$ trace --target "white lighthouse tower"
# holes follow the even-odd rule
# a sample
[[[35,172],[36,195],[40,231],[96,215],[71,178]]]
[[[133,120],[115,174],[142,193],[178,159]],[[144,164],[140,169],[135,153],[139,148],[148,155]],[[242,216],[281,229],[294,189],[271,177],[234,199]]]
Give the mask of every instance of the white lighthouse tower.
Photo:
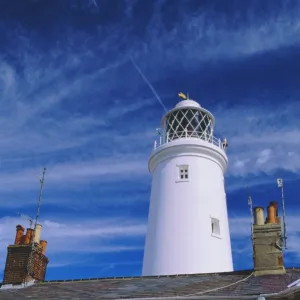
[[[180,93],[184,100],[179,102],[176,106],[164,115],[162,119],[162,128],[158,130],[160,136],[159,143],[155,142],[153,151],[149,159],[149,169],[152,175],[152,183],[147,232],[142,275],[146,276],[223,272],[229,272],[233,270],[231,246],[227,211],[226,196],[224,185],[224,174],[227,168],[228,160],[225,152],[227,143],[213,137],[213,130],[215,121],[213,115],[197,103]]]

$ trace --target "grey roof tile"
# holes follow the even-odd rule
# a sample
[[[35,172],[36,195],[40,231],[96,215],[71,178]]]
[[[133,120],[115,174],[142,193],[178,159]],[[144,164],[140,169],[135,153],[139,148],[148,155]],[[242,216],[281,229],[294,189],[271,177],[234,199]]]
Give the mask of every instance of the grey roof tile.
[[[300,278],[300,269],[288,269],[286,274],[282,275],[269,275],[257,277],[252,276],[244,281],[253,271],[211,274],[184,275],[164,277],[149,277],[101,279],[74,281],[45,282],[21,289],[11,290],[0,290],[0,300],[19,299],[30,299],[34,300],[39,299],[47,300],[58,299],[82,299],[86,300],[91,299],[115,299],[161,297],[170,297],[192,295],[200,295],[211,296],[230,296],[255,295],[280,292],[286,289],[288,284]]]

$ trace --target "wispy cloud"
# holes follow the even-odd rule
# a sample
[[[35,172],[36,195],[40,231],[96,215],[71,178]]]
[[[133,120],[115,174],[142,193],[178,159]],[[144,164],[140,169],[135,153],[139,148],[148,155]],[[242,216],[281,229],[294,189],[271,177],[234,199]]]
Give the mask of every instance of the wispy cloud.
[[[234,255],[238,259],[237,255],[241,256],[238,258],[248,260],[251,256],[252,252],[251,231],[251,221],[250,216],[244,216],[242,217],[234,217],[230,218],[230,227],[231,237],[233,241],[232,248]],[[297,263],[297,261],[291,261],[291,257],[299,259],[300,257],[300,229],[297,223],[299,223],[297,213],[288,216],[286,220],[287,226],[287,237],[288,235],[287,244],[288,248],[285,252],[285,260],[289,265]]]
[[[47,167],[43,212],[47,213],[47,218],[43,219],[43,238],[48,240],[48,253],[54,266],[68,265],[67,257],[75,263],[82,264],[89,254],[142,250],[146,222],[132,220],[132,214],[145,210],[149,195],[139,190],[140,180],[144,178],[150,185],[150,178],[147,167],[147,159],[152,149],[155,130],[159,126],[163,111],[156,98],[129,61],[128,57],[132,56],[151,83],[168,109],[174,107],[179,83],[185,88],[190,88],[191,81],[207,76],[203,68],[219,69],[224,62],[231,66],[268,52],[299,44],[300,27],[299,22],[300,6],[279,5],[267,14],[257,14],[249,9],[246,13],[220,14],[211,7],[190,10],[187,1],[178,1],[175,16],[169,13],[169,1],[156,1],[150,4],[153,10],[146,7],[141,22],[139,1],[126,0],[127,6],[117,12],[117,24],[97,15],[105,10],[104,1],[90,0],[81,4],[69,1],[64,4],[64,25],[53,19],[56,29],[46,34],[16,20],[2,19],[0,24],[7,41],[0,55],[0,193],[1,207],[7,216],[19,206],[31,205],[36,199],[28,196],[30,191],[39,189],[35,175],[39,176],[43,167]],[[297,175],[300,169],[300,153],[296,151],[300,146],[298,90],[294,90],[292,97],[279,99],[281,105],[270,104],[273,94],[265,95],[257,94],[254,99],[228,104],[225,100],[232,95],[227,93],[216,105],[212,98],[196,99],[215,115],[217,123],[216,133],[229,140],[228,190],[236,190],[246,186],[240,182],[251,176],[250,185],[265,184],[269,181],[260,177],[263,172],[269,175],[281,169]],[[231,227],[234,252],[243,255],[251,250],[249,217],[231,218]],[[97,209],[95,203],[115,208],[130,197],[140,203],[144,200],[145,208],[125,211],[106,209],[98,220],[79,218],[72,209],[89,211],[89,216]],[[3,265],[7,245],[13,241],[18,219],[6,217],[0,220],[2,260]],[[296,223],[296,216],[291,216],[288,223],[290,250],[294,256],[298,250],[299,234]],[[66,15],[75,11],[86,16],[91,23],[87,29]],[[58,215],[65,213],[60,210],[53,213],[49,207],[53,205],[67,208],[68,218],[59,220]],[[95,185],[108,189],[100,196],[93,194]],[[212,91],[224,74],[212,79]],[[130,185],[137,192],[129,195],[125,185]],[[73,196],[78,191],[84,191],[83,195]],[[112,269],[116,266],[110,262],[107,268]],[[113,217],[117,214],[124,214],[124,218]],[[206,91],[199,89],[199,96]],[[71,255],[79,252],[80,257]],[[225,76],[230,77],[230,69]]]
[[[46,220],[40,223],[43,225],[41,239],[45,239],[48,243],[47,248],[47,253],[54,265],[71,263],[72,259],[72,255],[83,255],[88,253],[93,254],[110,253],[117,252],[142,250],[144,245],[144,237],[146,230],[146,224],[140,221],[121,218],[108,218],[100,220],[86,219],[79,222],[75,220],[66,220],[62,222]],[[0,265],[4,265],[6,254],[8,244],[13,244],[15,236],[15,225],[20,224],[20,219],[8,217],[0,218],[0,232],[1,236],[0,243],[0,250],[3,259],[0,261]],[[23,226],[26,227],[26,225],[23,220]],[[63,255],[63,263],[61,260]],[[82,259],[77,261],[80,263]]]
[[[220,107],[215,110],[215,114],[217,121],[222,127],[221,134],[227,137],[229,144],[228,152],[229,160],[229,176],[246,176],[252,174],[266,173],[270,174],[279,169],[288,171],[299,174],[300,168],[300,154],[296,150],[300,145],[300,139],[299,120],[298,115],[300,111],[300,107],[297,102],[289,102],[282,106],[275,107],[266,103],[258,106],[245,105],[231,108],[227,107]]]
[[[23,37],[25,41],[21,43],[23,51],[16,53],[17,65],[0,56],[0,69],[1,105],[0,109],[1,127],[0,131],[1,187],[11,189],[30,187],[32,174],[36,174],[43,166],[48,167],[48,182],[68,184],[73,181],[87,180],[97,177],[112,174],[116,175],[124,173],[126,169],[133,173],[139,172],[144,173],[147,165],[142,166],[138,160],[129,165],[127,153],[129,144],[133,153],[140,150],[133,145],[139,144],[142,138],[146,139],[154,135],[154,131],[144,130],[133,130],[134,123],[127,120],[127,124],[117,128],[125,115],[147,107],[153,106],[157,100],[150,94],[148,98],[143,96],[134,101],[120,101],[120,95],[112,96],[114,85],[107,85],[105,81],[110,72],[115,72],[125,61],[119,60],[110,64],[98,58],[96,53],[89,51],[88,59],[83,49],[74,49],[64,52],[59,47],[47,54],[43,54],[33,46],[27,46],[27,38]],[[89,65],[90,59],[96,59],[97,65],[88,72],[84,68]],[[22,66],[22,72],[15,71]],[[89,93],[93,88],[93,94]]]
[[[88,253],[93,254],[118,253],[126,251],[142,251],[144,244],[144,238],[146,231],[146,225],[145,221],[127,220],[123,218],[113,219],[93,220],[70,221],[60,222],[48,220],[43,221],[42,238],[48,240],[47,253],[51,260],[49,267],[59,267],[73,264],[84,265],[91,263],[86,255]],[[250,259],[252,254],[251,235],[250,218],[246,216],[230,218],[230,229],[232,241],[232,249],[235,258],[244,259],[251,263]],[[293,263],[290,256],[299,258],[300,248],[300,230],[298,224],[298,218],[296,214],[287,217],[288,249],[285,254],[285,260],[289,265]],[[13,242],[15,235],[15,229],[14,224],[19,224],[19,220],[15,218],[6,217],[0,219],[0,232],[1,236],[0,245],[0,251],[2,259],[0,264],[4,265],[6,254],[6,247]],[[134,261],[122,262],[126,264],[134,263]],[[122,263],[115,263],[113,267]]]
[[[65,189],[70,187],[70,184],[74,184],[74,189],[76,189],[87,184],[101,180],[101,182],[123,180],[128,178],[129,172],[132,178],[140,178],[148,175],[147,162],[147,157],[145,156],[139,158],[132,162],[131,161],[132,157],[128,155],[124,155],[121,157],[108,157],[86,161],[76,161],[65,163],[55,164],[47,166],[48,170],[46,174],[47,187],[51,189]],[[13,172],[0,172],[0,183],[1,181],[0,191],[4,192],[11,191],[36,189],[37,183],[35,176],[40,177],[41,170],[37,168],[27,168],[26,170]]]
[[[221,18],[213,23],[207,23],[215,12],[209,10],[196,12],[191,17],[184,8],[172,30],[164,22],[164,1],[157,2],[154,13],[146,27],[143,42],[135,40],[132,36],[130,27],[121,27],[126,18],[107,36],[100,30],[96,36],[85,33],[76,36],[70,28],[68,41],[59,41],[46,52],[42,52],[38,45],[30,42],[31,33],[20,26],[10,31],[19,47],[10,50],[9,55],[0,56],[0,77],[1,99],[0,116],[1,122],[0,137],[1,175],[2,189],[23,188],[29,184],[28,172],[35,173],[38,168],[49,166],[49,182],[58,183],[86,181],[102,174],[123,174],[126,167],[134,173],[146,173],[147,157],[151,150],[152,136],[163,111],[157,111],[155,118],[150,118],[146,110],[159,104],[129,62],[128,54],[133,55],[154,83],[164,79],[172,68],[186,68],[191,72],[204,62],[208,62],[213,58],[225,58],[239,57],[292,44],[298,41],[299,24],[291,10],[287,7],[268,16],[267,21],[249,17],[241,26],[232,29],[226,18]],[[224,115],[224,108],[207,107],[216,113],[217,121],[230,141],[230,174],[236,176],[263,171],[272,172],[276,167],[295,172],[299,171],[297,147],[300,139],[296,114],[297,107],[295,102],[282,108],[266,107],[241,107],[227,108]],[[127,156],[119,161],[121,154],[129,151],[128,147],[141,157],[140,161],[126,162]],[[135,125],[129,114],[137,111],[145,116],[137,118]],[[278,126],[278,119],[288,116],[289,112],[294,112],[288,121]],[[126,38],[127,42],[123,53],[117,51]],[[166,72],[157,72],[157,66],[164,68]],[[95,40],[101,41],[100,47],[95,47]],[[144,94],[139,93],[138,86],[143,88]],[[98,156],[106,157],[104,162]],[[129,7],[134,7],[134,0]],[[115,55],[112,60],[110,53]]]
[[[176,21],[172,22],[173,26],[165,26],[164,10],[167,10],[167,6],[164,1],[157,1],[156,9],[147,27],[147,33],[144,43],[138,46],[139,51],[136,51],[136,56],[141,58],[144,62],[145,67],[150,71],[152,76],[161,77],[163,75],[156,72],[156,66],[161,65],[168,66],[173,65],[173,69],[180,70],[184,70],[189,69],[190,71],[198,69],[201,64],[218,60],[239,59],[293,45],[298,45],[299,41],[298,37],[300,30],[300,24],[297,15],[300,10],[300,5],[293,7],[286,5],[278,4],[277,8],[272,11],[267,15],[259,15],[252,11],[250,6],[247,13],[243,12],[243,17],[238,13],[228,15],[219,13],[209,6],[204,6],[195,11],[189,10],[189,6],[182,2],[177,3],[178,10],[176,16]],[[152,64],[147,65],[146,61],[152,61]],[[243,4],[244,10],[248,7]]]

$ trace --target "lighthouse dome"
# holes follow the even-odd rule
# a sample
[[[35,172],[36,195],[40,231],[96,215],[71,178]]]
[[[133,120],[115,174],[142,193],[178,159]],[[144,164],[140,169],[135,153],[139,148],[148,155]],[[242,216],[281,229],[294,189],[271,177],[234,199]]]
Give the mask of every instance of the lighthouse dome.
[[[174,107],[177,108],[190,107],[199,108],[201,107],[199,103],[193,100],[189,99],[181,101]]]

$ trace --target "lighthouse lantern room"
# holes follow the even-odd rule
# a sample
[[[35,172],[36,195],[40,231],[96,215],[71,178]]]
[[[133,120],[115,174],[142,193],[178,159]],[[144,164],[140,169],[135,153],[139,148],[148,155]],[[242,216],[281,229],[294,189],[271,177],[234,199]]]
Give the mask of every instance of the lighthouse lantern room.
[[[224,174],[227,168],[228,161],[226,153],[227,141],[215,138],[213,134],[215,120],[212,114],[193,100],[180,93],[182,100],[162,118],[162,128],[157,130],[159,141],[154,143],[154,147],[148,163],[152,179],[151,193],[142,276],[226,272],[233,271],[231,248],[224,181]]]

